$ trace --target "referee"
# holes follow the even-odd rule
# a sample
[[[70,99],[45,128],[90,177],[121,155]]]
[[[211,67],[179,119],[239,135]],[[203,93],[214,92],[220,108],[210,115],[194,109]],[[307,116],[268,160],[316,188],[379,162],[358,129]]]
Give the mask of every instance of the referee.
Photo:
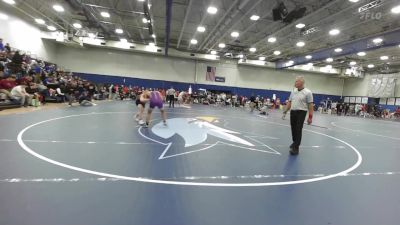
[[[172,85],[171,88],[166,91],[167,99],[168,102],[169,100],[169,108],[171,108],[171,104],[174,109],[175,96],[175,92],[176,93],[175,89],[173,89]]]
[[[283,115],[283,120],[289,110],[291,110],[290,117],[291,130],[292,134],[292,139],[293,143],[290,146],[290,155],[299,155],[299,147],[301,143],[303,125],[308,111],[309,113],[307,123],[310,124],[312,123],[313,111],[314,111],[313,100],[313,96],[312,92],[308,89],[304,87],[305,82],[304,77],[300,76],[296,78],[295,84],[295,88],[292,92],[289,98],[289,101]]]

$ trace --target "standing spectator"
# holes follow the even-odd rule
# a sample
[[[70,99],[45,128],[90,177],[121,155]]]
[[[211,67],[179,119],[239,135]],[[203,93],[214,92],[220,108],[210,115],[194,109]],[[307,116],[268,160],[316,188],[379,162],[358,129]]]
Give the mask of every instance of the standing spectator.
[[[171,86],[171,88],[166,91],[168,92],[166,92],[169,103],[169,108],[171,108],[171,104],[174,109],[175,96],[175,92],[176,93],[175,89]]]
[[[0,40],[0,51],[5,51],[5,48],[3,43],[3,39],[1,37]]]

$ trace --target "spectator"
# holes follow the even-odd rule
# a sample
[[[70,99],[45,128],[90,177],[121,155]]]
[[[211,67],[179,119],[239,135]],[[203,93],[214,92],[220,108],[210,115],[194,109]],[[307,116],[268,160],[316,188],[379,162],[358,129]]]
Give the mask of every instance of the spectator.
[[[27,107],[28,106],[29,106],[32,101],[32,96],[27,93],[25,89],[26,87],[27,86],[23,84],[21,85],[15,86],[11,91],[11,96],[12,94],[13,98],[20,102],[21,106]]]
[[[11,91],[16,85],[17,87],[16,79],[15,75],[13,75],[6,78],[7,79],[0,80],[0,93],[2,93],[6,95],[9,99],[14,99],[11,93]]]
[[[3,39],[1,37],[0,40],[0,51],[5,51],[5,48],[3,43]]]
[[[9,43],[5,43],[7,44],[4,46],[4,48],[7,54],[11,53],[11,48]]]

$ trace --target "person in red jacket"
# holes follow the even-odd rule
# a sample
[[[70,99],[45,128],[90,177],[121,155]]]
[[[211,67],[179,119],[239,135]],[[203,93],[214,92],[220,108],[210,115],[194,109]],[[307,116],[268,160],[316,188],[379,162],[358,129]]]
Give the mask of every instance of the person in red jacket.
[[[17,87],[16,78],[17,77],[13,76],[14,75],[10,76],[5,79],[0,80],[0,93],[1,93],[5,94],[8,98],[13,99],[13,98],[10,92],[16,85]]]

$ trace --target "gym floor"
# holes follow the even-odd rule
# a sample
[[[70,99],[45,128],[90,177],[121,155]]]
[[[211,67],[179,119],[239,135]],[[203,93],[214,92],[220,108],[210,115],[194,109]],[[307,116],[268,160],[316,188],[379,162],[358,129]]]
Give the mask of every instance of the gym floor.
[[[240,109],[195,105],[188,107],[167,108],[168,127],[161,126],[159,110],[154,110],[152,125],[148,128],[139,127],[134,119],[136,108],[133,101],[105,102],[92,107],[73,107],[0,116],[0,225],[111,225],[135,224],[146,225],[209,225],[213,224],[226,225],[260,224],[300,225],[321,224],[344,225],[355,224],[372,225],[383,224],[387,225],[398,224],[400,219],[400,147],[400,123],[351,117],[315,114],[314,126],[304,125],[302,145],[299,156],[289,156],[288,147],[291,143],[291,134],[288,119],[282,120],[280,111],[271,112],[269,116],[263,116]]]

